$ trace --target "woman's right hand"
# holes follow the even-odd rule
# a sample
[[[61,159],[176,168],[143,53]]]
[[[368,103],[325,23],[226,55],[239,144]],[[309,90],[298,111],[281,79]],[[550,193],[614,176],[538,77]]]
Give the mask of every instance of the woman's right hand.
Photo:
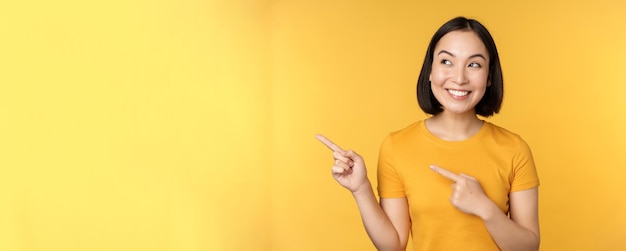
[[[344,150],[325,137],[319,134],[315,137],[329,148],[329,149],[333,151],[334,164],[331,170],[334,178],[338,183],[349,190],[353,193],[357,192],[360,188],[371,189],[366,185],[369,185],[369,181],[367,178],[367,172],[363,158],[355,152],[351,150]]]

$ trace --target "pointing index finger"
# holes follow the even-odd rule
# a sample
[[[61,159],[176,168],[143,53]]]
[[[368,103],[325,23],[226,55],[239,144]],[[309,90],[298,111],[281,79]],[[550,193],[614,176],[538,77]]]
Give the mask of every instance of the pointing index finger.
[[[330,150],[335,151],[342,151],[343,149],[337,145],[327,138],[322,135],[318,134],[317,133],[316,138],[329,148]]]
[[[430,168],[437,173],[455,182],[458,182],[461,178],[461,176],[454,173],[450,171],[435,165],[431,165]]]

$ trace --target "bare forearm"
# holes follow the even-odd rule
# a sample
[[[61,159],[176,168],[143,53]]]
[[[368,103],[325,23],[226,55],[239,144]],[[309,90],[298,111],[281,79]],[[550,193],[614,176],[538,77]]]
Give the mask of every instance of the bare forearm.
[[[353,195],[359,208],[364,226],[370,238],[378,250],[392,251],[399,250],[406,250],[405,244],[402,244],[397,231],[379,204],[375,196],[370,183],[369,182],[361,189],[353,193]]]
[[[506,215],[494,204],[492,208],[482,217],[485,225],[489,233],[501,250],[506,251],[535,251],[539,249],[540,237],[532,231],[521,226],[512,220]]]

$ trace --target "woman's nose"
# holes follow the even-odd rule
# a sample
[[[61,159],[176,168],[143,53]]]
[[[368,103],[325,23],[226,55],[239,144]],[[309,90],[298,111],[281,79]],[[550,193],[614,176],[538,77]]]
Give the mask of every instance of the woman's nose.
[[[466,74],[465,67],[458,67],[455,71],[455,75],[454,79],[457,84],[465,84],[469,82]]]

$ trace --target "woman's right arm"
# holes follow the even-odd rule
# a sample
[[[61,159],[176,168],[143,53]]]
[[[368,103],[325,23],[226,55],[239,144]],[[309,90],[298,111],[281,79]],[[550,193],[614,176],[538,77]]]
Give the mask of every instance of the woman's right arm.
[[[381,198],[380,205],[377,202],[370,183],[368,181],[366,186],[362,187],[362,191],[355,191],[353,194],[359,208],[364,226],[370,238],[378,250],[406,250],[411,224],[410,219],[407,198]]]
[[[408,205],[406,198],[382,198],[379,205],[370,182],[367,176],[367,172],[362,157],[353,151],[347,151],[342,149],[331,141],[320,135],[316,137],[329,148],[333,151],[334,165],[332,168],[332,174],[336,181],[347,189],[351,191],[360,211],[362,220],[367,233],[371,240],[378,250],[382,251],[393,250],[406,250],[411,223],[410,221]]]

